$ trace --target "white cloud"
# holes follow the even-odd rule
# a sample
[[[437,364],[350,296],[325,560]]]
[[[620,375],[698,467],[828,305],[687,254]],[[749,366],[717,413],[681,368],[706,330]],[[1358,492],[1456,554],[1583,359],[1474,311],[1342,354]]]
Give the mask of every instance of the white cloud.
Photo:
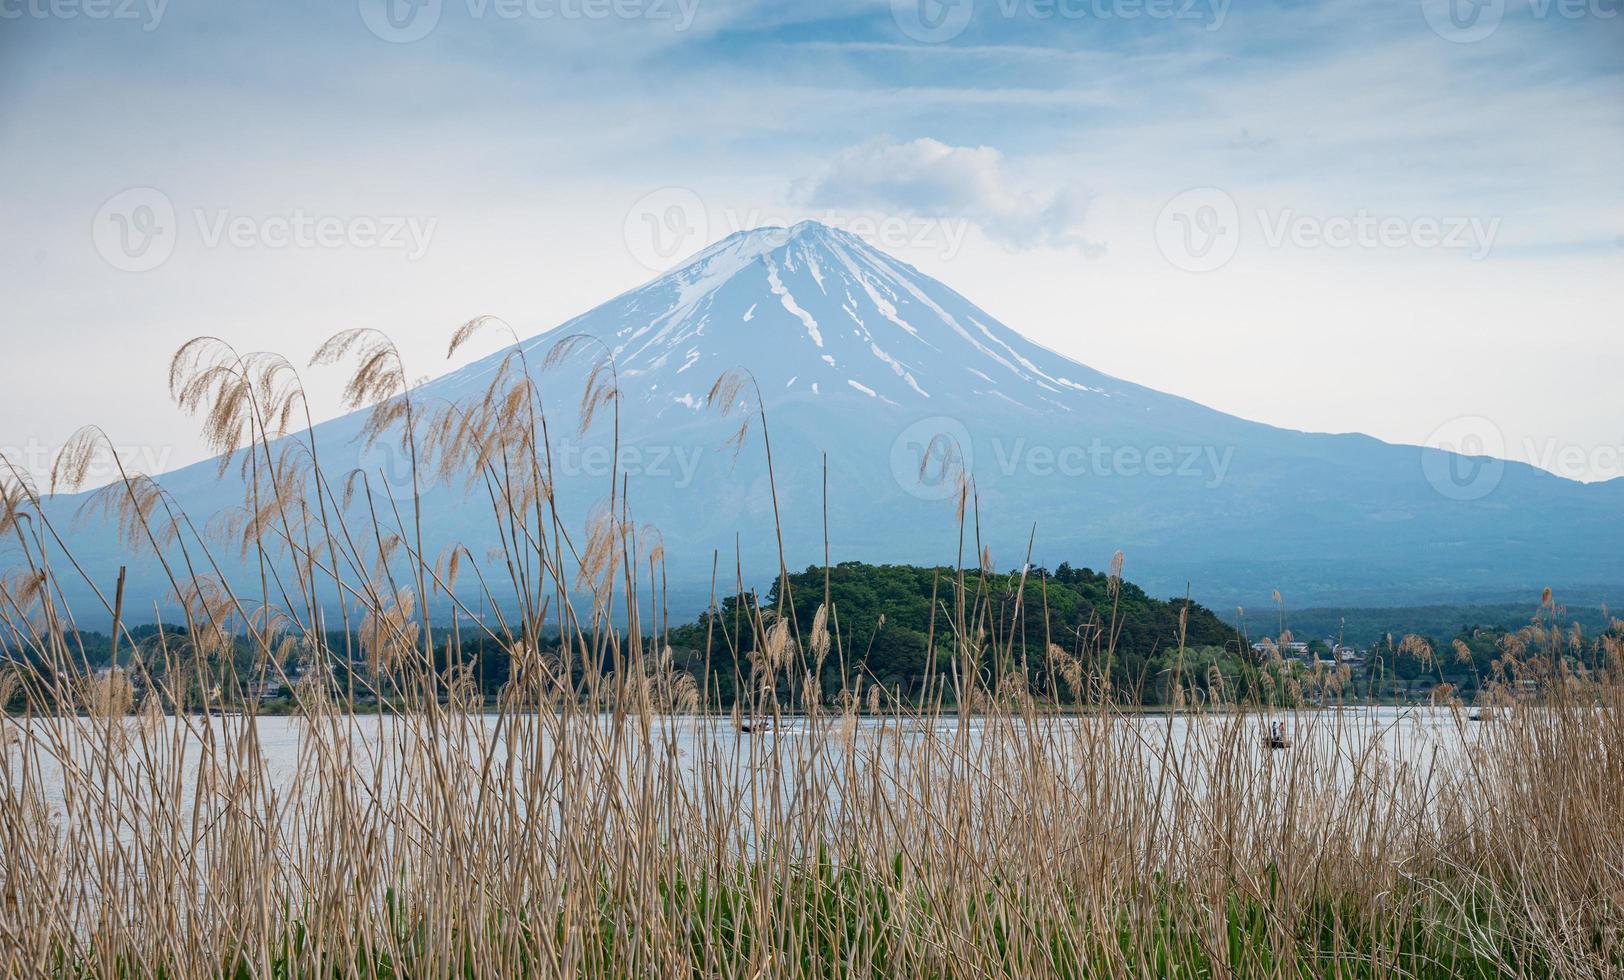
[[[902,142],[882,137],[844,150],[824,174],[798,182],[795,195],[808,205],[827,208],[875,208],[931,218],[957,218],[975,223],[990,238],[1016,250],[1042,246],[1076,248],[1092,253],[1103,251],[1103,245],[1088,240],[1082,231],[1088,198],[1070,187],[1043,194],[1023,187],[1007,172],[1003,155],[992,146],[956,147],[928,137]]]

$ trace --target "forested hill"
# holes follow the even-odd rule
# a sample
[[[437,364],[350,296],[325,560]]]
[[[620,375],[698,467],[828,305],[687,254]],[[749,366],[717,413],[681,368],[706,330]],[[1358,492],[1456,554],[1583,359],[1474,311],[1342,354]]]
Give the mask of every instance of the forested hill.
[[[1020,660],[1023,654],[1039,662],[1049,642],[1088,660],[1110,655],[1114,674],[1127,683],[1180,646],[1180,613],[1187,608],[1183,642],[1188,649],[1236,648],[1237,632],[1206,607],[1183,599],[1157,600],[1130,582],[1118,580],[1116,589],[1109,574],[1064,563],[1052,571],[1037,567],[1027,569],[1023,586],[1021,572],[985,573],[973,568],[962,572],[964,621],[971,632],[983,628],[988,647]],[[876,681],[905,687],[928,671],[926,653],[933,632],[939,660],[932,670],[943,670],[942,658],[955,649],[961,597],[960,572],[952,568],[846,562],[827,569],[827,590],[835,648],[829,660],[842,659]],[[673,632],[672,645],[679,650],[703,650],[710,639],[712,665],[719,664],[731,647],[743,657],[755,646],[745,627],[745,607],[777,608],[780,588],[776,584],[764,594],[726,597],[714,621],[708,616]],[[791,605],[802,636],[808,634],[819,606],[825,603],[826,573],[820,565],[789,575]]]

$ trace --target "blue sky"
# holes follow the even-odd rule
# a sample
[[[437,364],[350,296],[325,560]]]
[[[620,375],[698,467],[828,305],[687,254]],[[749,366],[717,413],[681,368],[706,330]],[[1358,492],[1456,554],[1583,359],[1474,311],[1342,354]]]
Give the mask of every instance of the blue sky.
[[[0,445],[35,457],[86,421],[103,422],[153,470],[198,459],[202,450],[162,389],[168,353],[205,331],[303,358],[331,331],[360,323],[389,329],[424,376],[441,372],[446,334],[471,315],[494,312],[535,333],[638,283],[683,254],[740,227],[813,218],[847,226],[938,277],[1033,339],[1100,369],[1270,423],[1423,443],[1467,418],[1486,420],[1503,453],[1587,479],[1624,475],[1624,395],[1613,379],[1624,350],[1624,184],[1624,18],[1614,0],[1409,0],[1390,4],[1184,0],[827,0],[814,4],[695,0],[358,0],[244,5],[178,0],[0,0],[0,302],[16,338],[0,395]],[[158,250],[133,257],[121,249],[159,227]]]

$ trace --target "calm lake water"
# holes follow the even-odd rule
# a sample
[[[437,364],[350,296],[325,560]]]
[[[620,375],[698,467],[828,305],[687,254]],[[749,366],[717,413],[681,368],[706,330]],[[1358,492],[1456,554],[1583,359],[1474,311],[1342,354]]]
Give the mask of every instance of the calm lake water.
[[[885,765],[915,757],[922,744],[933,743],[936,759],[981,760],[989,751],[1037,741],[1063,774],[1089,764],[1079,753],[1091,742],[1082,732],[1107,726],[1128,769],[1154,775],[1171,763],[1199,778],[1219,755],[1239,753],[1247,764],[1270,770],[1295,766],[1342,778],[1370,760],[1398,766],[1453,766],[1465,764],[1489,724],[1472,722],[1466,711],[1427,707],[1371,707],[1274,714],[1130,715],[1111,718],[1046,717],[1029,729],[986,718],[942,718],[932,724],[865,717],[847,726],[790,717],[765,734],[741,734],[728,717],[662,715],[645,730],[637,722],[625,723],[616,764],[627,767],[652,760],[691,780],[698,772],[747,784],[753,775],[806,762]],[[140,736],[135,718],[123,722],[131,741],[119,755],[126,772],[164,773],[190,797],[203,759],[220,759],[226,772],[237,770],[245,753],[258,753],[270,789],[285,793],[306,780],[322,747],[348,740],[363,773],[421,763],[425,746],[398,717],[361,716],[343,721],[342,734],[313,739],[311,722],[293,717],[166,718]],[[60,811],[63,803],[62,756],[84,772],[96,771],[102,756],[101,742],[85,719],[47,719],[24,725],[12,720],[2,776],[8,793],[16,794],[28,772],[44,787],[47,805]],[[501,732],[496,714],[457,718],[460,730],[440,736],[434,752],[474,768],[488,745],[496,778],[514,778],[553,750],[556,732],[538,731],[533,716],[510,717]],[[613,725],[605,716],[580,720],[576,737],[607,748]],[[1263,737],[1275,722],[1286,725],[1290,746],[1271,751]],[[526,765],[507,765],[515,731],[528,734],[519,751]],[[1002,728],[1015,737],[987,740],[989,726]]]

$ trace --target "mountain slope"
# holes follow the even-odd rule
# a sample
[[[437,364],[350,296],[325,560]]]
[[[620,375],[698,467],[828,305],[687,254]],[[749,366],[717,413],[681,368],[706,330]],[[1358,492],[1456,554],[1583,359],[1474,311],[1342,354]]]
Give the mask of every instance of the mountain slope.
[[[707,393],[721,371],[748,368],[766,409],[790,565],[822,562],[824,459],[827,455],[830,548],[835,558],[884,562],[951,563],[960,545],[950,483],[939,470],[940,449],[952,445],[979,492],[980,534],[1000,568],[1021,564],[1035,525],[1034,561],[1104,565],[1118,547],[1127,552],[1129,575],[1155,594],[1193,593],[1210,604],[1262,603],[1276,587],[1294,602],[1363,603],[1514,596],[1552,585],[1583,587],[1590,596],[1624,580],[1623,481],[1587,487],[1520,464],[1472,460],[1354,435],[1307,434],[1249,422],[1109,376],[1032,343],[941,283],[841,232],[811,223],[739,233],[709,247],[676,270],[523,344],[533,367],[561,337],[587,333],[614,350],[619,389],[621,466],[635,516],[662,528],[676,588],[697,608],[708,590],[713,561],[730,570],[736,550],[750,582],[762,582],[776,570],[771,498],[759,430],[736,450],[728,441],[740,422],[705,407]],[[576,428],[585,368],[577,362],[539,375],[552,432],[562,509],[577,526],[609,490],[611,427],[599,420],[582,436]],[[437,486],[426,497],[434,549],[454,539],[485,553],[489,512],[457,488]],[[239,502],[241,489],[207,463],[165,476],[164,485],[195,514]],[[418,388],[412,397],[425,404],[478,396],[504,355],[498,353]],[[317,426],[323,456],[357,466],[360,413]],[[405,489],[404,462],[387,446],[377,446],[358,465]],[[75,539],[104,565],[117,561],[104,533],[89,527]]]

